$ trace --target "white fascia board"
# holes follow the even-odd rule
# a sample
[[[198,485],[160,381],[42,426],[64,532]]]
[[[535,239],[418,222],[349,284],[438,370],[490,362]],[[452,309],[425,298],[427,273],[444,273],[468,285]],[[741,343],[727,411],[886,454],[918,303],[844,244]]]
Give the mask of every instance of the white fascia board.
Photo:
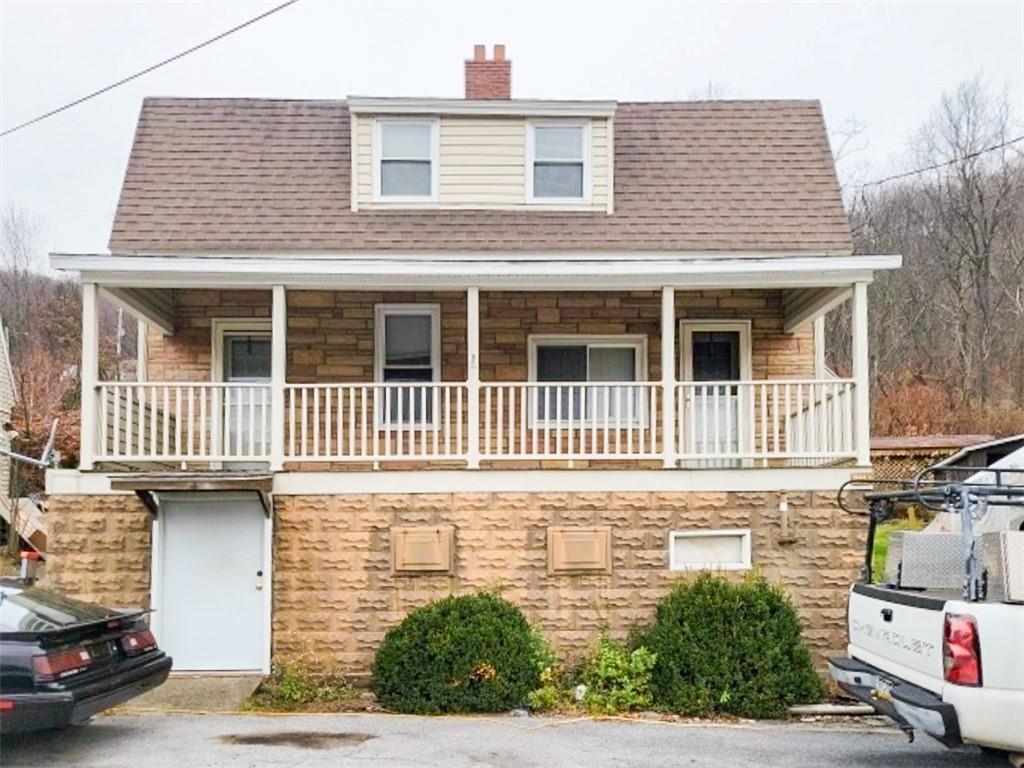
[[[771,468],[632,470],[454,470],[275,472],[272,493],[276,495],[304,495],[358,493],[395,493],[512,492],[528,489],[533,492],[626,492],[641,489],[652,491],[834,492],[843,483],[869,472],[870,467]],[[131,491],[111,490],[110,474],[69,469],[51,469],[46,472],[46,492],[50,495],[131,495]]]
[[[84,280],[115,286],[178,287],[241,287],[264,288],[280,283],[294,289],[309,288],[395,289],[480,287],[513,290],[607,290],[658,289],[668,284],[686,291],[707,288],[782,288],[839,286],[872,279],[873,271],[899,267],[900,256],[815,256],[718,259],[672,258],[660,253],[656,259],[619,258],[613,254],[591,254],[588,260],[564,260],[553,254],[546,260],[524,260],[512,255],[485,260],[436,253],[432,258],[405,259],[391,255],[368,256],[364,254],[313,259],[289,257],[213,257],[115,256],[80,254],[51,254],[51,264],[55,269],[79,272]]]
[[[350,96],[347,100],[349,111],[354,114],[431,114],[503,116],[613,117],[618,103],[612,101],[530,100],[476,100],[425,98],[398,98]]]

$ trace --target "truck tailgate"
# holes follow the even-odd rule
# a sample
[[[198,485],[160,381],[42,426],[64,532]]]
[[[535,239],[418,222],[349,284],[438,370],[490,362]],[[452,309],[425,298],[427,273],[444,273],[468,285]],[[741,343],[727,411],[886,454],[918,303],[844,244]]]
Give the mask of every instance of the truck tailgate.
[[[941,695],[944,682],[942,647],[945,612],[943,599],[857,583],[850,592],[849,613],[849,656],[876,666],[895,676]]]

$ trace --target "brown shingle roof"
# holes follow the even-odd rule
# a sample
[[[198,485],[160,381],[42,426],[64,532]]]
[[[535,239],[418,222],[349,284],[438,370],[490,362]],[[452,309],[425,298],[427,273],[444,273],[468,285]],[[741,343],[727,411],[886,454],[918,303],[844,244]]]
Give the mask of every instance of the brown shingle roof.
[[[350,119],[345,102],[244,99],[149,98],[144,102],[110,239],[112,252],[183,251],[195,252],[417,250],[604,250],[765,251],[851,253],[851,238],[818,101],[775,101],[619,103],[615,120],[615,214],[446,210],[389,212],[350,211]]]

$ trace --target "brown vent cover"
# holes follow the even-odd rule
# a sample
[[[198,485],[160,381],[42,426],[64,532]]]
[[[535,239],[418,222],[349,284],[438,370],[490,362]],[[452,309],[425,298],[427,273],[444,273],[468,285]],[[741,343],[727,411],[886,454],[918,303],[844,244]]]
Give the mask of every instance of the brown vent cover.
[[[393,570],[397,573],[408,572],[452,572],[454,547],[453,548],[454,530],[451,526],[419,526],[415,527],[391,527],[392,561]]]
[[[547,528],[548,558],[548,569],[551,574],[585,572],[611,572],[611,528],[606,526],[597,527],[551,527]]]

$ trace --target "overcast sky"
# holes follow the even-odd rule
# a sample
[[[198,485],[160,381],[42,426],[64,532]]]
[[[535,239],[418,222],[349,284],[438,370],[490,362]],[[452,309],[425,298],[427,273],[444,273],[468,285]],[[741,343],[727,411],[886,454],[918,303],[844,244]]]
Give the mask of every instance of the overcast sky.
[[[864,178],[901,168],[900,153],[942,93],[979,72],[995,85],[1008,88],[1019,121],[1024,114],[1024,2],[747,4],[629,3],[358,3],[305,0],[189,57],[80,106],[0,140],[0,204],[16,206],[41,222],[46,249],[104,253],[141,101],[145,95],[340,98],[350,95],[462,96],[462,63],[476,42],[505,42],[512,60],[514,97],[662,100],[691,98],[714,84],[716,93],[733,98],[819,98],[833,132],[851,117],[864,124],[863,151],[843,162]],[[7,128],[132,73],[277,5],[279,1],[74,3],[0,0],[0,126]]]

